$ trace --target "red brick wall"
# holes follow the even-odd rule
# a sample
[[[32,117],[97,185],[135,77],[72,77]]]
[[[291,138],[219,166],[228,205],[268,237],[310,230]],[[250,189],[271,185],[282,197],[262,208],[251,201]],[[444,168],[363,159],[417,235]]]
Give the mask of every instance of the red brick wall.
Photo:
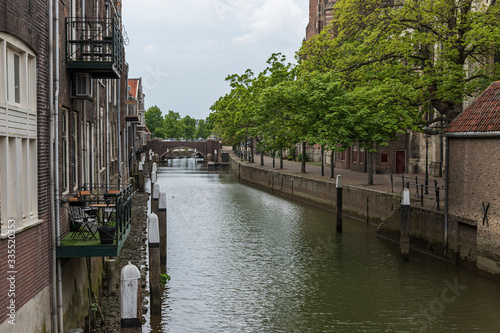
[[[38,116],[37,137],[38,161],[38,217],[44,222],[29,229],[17,233],[15,239],[16,281],[15,302],[18,310],[28,301],[49,285],[50,281],[51,250],[50,241],[50,211],[49,188],[49,132],[48,47],[48,2],[41,0],[22,0],[16,1],[0,0],[0,31],[8,33],[27,43],[35,51],[37,58],[37,112]],[[0,322],[4,322],[7,318],[8,290],[7,278],[9,269],[7,261],[8,240],[3,238],[0,242],[0,295]]]

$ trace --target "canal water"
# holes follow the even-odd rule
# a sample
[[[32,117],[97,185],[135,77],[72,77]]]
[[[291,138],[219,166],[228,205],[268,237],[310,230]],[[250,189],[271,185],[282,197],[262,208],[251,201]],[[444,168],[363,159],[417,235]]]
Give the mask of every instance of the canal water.
[[[465,268],[413,251],[409,262],[399,261],[398,244],[376,237],[374,228],[359,221],[344,219],[342,235],[336,234],[334,213],[284,198],[241,184],[231,174],[208,171],[192,160],[171,160],[168,167],[159,167],[158,183],[168,193],[168,248],[167,270],[171,278],[165,289],[161,318],[152,318],[144,331],[157,332],[449,332],[500,332],[500,284]]]

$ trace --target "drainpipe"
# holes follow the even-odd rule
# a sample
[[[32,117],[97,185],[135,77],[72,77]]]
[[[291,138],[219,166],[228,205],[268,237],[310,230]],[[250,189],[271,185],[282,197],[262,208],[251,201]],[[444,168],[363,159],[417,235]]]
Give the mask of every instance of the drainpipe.
[[[447,137],[445,144],[445,200],[444,204],[445,208],[445,214],[444,237],[444,245],[445,257],[447,256],[448,238],[448,230],[449,208],[448,204],[449,196],[449,140]]]
[[[55,172],[54,176],[55,196],[55,202],[59,202],[59,150],[58,139],[59,95],[59,54],[60,50],[59,45],[59,40],[60,36],[59,31],[59,1],[55,0],[55,18],[54,22],[55,28],[55,73],[54,83],[55,87],[54,98],[54,136],[55,140],[54,145],[54,161],[55,166],[54,168]],[[59,332],[63,333],[63,319],[62,296],[61,259],[57,258],[57,278],[58,300],[58,314]],[[56,235],[56,242],[58,247],[60,244],[60,225],[59,206],[55,211]]]
[[[56,222],[55,215],[56,205],[54,189],[54,154],[53,143],[54,141],[52,128],[54,128],[54,118],[53,113],[54,111],[53,96],[54,79],[53,74],[54,45],[53,38],[53,2],[49,1],[49,54],[49,115],[50,119],[49,134],[49,178],[51,221],[51,302],[51,313],[52,318],[51,323],[53,333],[58,333],[58,310],[57,306],[58,302],[57,293],[57,269],[56,260],[57,262],[56,249],[57,243]]]
[[[110,153],[109,130],[110,132],[109,115],[109,95],[110,79],[107,79],[106,82],[106,145],[107,149],[106,154],[106,187],[108,191],[109,189],[109,178],[110,174],[109,173]]]
[[[122,178],[122,174],[121,155],[122,151],[121,142],[121,129],[120,125],[121,105],[120,101],[121,95],[121,76],[118,80],[117,99],[118,108],[117,119],[117,129],[118,133],[117,137],[118,141],[118,166],[119,166],[118,170],[119,174],[118,175],[119,188],[121,191]]]

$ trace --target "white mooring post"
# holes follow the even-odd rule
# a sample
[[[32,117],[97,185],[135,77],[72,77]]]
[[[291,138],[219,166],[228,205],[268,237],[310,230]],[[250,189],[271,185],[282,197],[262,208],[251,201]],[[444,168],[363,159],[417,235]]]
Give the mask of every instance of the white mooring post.
[[[152,171],[151,174],[151,184],[155,184],[157,181],[157,175],[155,171]]]
[[[152,172],[153,171],[157,172],[157,166],[156,162],[153,162],[152,168]]]
[[[151,209],[151,213],[158,215],[158,208],[160,192],[160,185],[157,183],[156,182],[153,186],[152,192]]]
[[[338,233],[342,233],[342,222],[343,206],[342,208],[343,202],[343,195],[342,190],[343,192],[342,180],[341,175],[337,175],[336,186],[337,191],[336,196],[336,226],[336,230]]]
[[[152,315],[161,315],[161,282],[160,259],[160,238],[159,231],[158,216],[153,213],[148,217],[148,229],[149,261],[149,271],[150,293],[150,300],[151,302],[150,307]]]
[[[139,190],[140,192],[144,192],[144,166],[143,162],[139,162],[138,171],[139,169],[138,175],[139,173]]]
[[[405,261],[409,260],[410,236],[410,231],[411,227],[410,220],[410,196],[408,188],[404,188],[403,193],[401,205],[401,214],[400,237],[400,258]]]
[[[167,237],[167,195],[166,191],[160,191],[158,206],[159,236],[160,234],[160,256],[161,272],[166,274],[167,250],[166,252],[167,246],[167,241],[166,243]]]
[[[129,262],[121,271],[121,285],[120,289],[121,295],[120,299],[121,311],[121,333],[142,333],[142,322],[141,285],[140,281],[141,277],[139,269]]]

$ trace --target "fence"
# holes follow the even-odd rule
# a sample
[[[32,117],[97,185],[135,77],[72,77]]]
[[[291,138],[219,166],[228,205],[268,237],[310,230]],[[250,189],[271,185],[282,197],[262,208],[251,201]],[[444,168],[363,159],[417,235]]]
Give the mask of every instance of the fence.
[[[403,175],[395,177],[392,173],[390,177],[391,181],[391,192],[394,193],[394,188],[400,188],[400,194],[405,187],[409,189],[412,197],[418,199],[421,206],[424,206],[424,199],[434,201],[432,208],[436,207],[437,210],[441,210],[440,202],[445,190],[446,190],[444,185],[439,185],[438,180],[435,179],[433,180],[422,178],[418,178],[418,176],[410,177]]]

